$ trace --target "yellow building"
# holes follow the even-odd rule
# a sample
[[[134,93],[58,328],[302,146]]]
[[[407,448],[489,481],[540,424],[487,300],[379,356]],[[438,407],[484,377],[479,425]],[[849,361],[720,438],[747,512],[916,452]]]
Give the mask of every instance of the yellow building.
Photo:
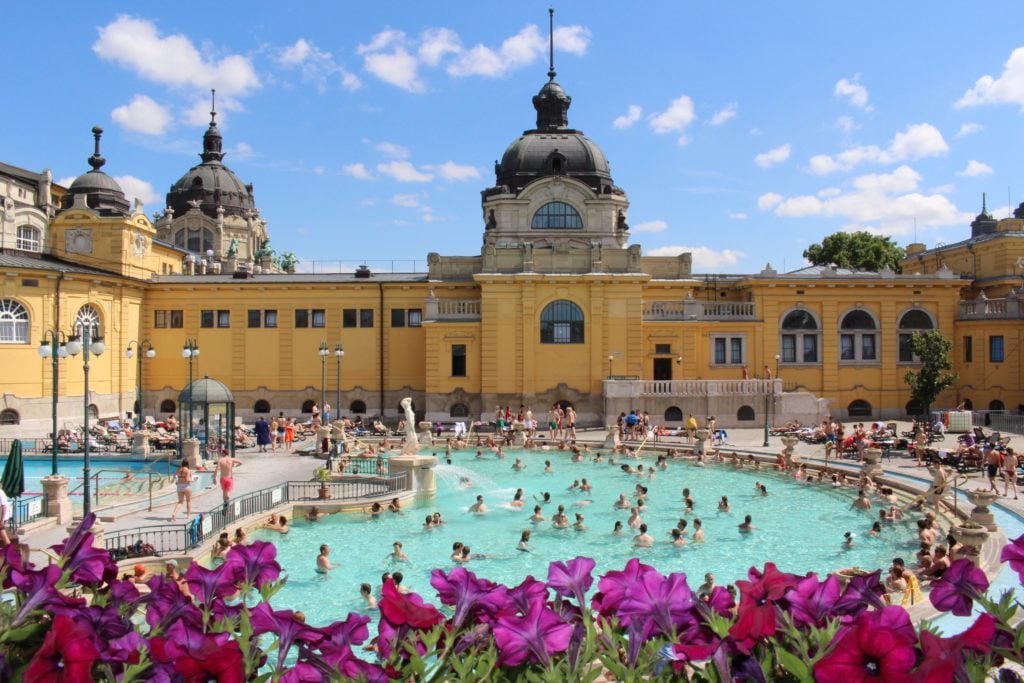
[[[174,184],[155,227],[102,170],[98,132],[91,170],[76,180],[59,202],[47,197],[44,205],[62,206],[43,222],[36,250],[4,242],[0,299],[0,352],[6,372],[0,435],[49,433],[53,361],[40,359],[36,348],[56,331],[72,334],[86,324],[103,336],[108,352],[91,361],[89,402],[103,418],[134,413],[137,382],[141,378],[143,415],[162,415],[175,410],[190,369],[180,350],[190,341],[201,349],[190,361],[194,376],[218,378],[234,392],[238,415],[250,422],[257,414],[303,416],[323,400],[346,413],[398,416],[400,398],[412,396],[417,413],[432,421],[468,416],[492,419],[496,406],[529,406],[541,420],[553,403],[573,404],[583,425],[601,424],[630,409],[650,412],[654,422],[680,423],[688,413],[716,416],[720,425],[761,425],[766,419],[815,421],[830,413],[842,419],[891,418],[915,411],[902,375],[916,365],[907,343],[915,330],[936,329],[955,341],[960,383],[940,400],[948,407],[969,399],[977,407],[1021,404],[1019,349],[1021,320],[1007,254],[1021,242],[1021,218],[998,223],[961,244],[929,251],[911,245],[902,274],[853,272],[821,267],[721,276],[692,275],[690,255],[650,258],[629,241],[629,197],[614,182],[598,144],[568,125],[570,99],[551,75],[534,99],[536,125],[511,142],[495,169],[495,182],[482,196],[483,247],[478,255],[428,254],[428,273],[288,273],[271,263],[264,248],[269,236],[250,189],[221,163],[221,138],[213,121],[203,140],[203,161]],[[81,425],[84,379],[81,358],[58,360],[59,425]],[[133,343],[156,349],[156,356],[127,358],[123,352]]]

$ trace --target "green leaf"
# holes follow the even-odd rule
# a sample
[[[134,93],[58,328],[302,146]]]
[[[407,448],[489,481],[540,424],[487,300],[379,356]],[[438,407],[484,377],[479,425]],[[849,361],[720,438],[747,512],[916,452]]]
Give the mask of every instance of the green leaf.
[[[777,658],[781,666],[796,677],[803,683],[813,683],[813,678],[807,664],[795,655],[788,651],[780,647],[776,647],[775,652]]]

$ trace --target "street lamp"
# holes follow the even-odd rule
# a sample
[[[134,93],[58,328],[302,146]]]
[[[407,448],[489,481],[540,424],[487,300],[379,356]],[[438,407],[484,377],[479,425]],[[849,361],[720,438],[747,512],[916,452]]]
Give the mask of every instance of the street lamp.
[[[188,360],[188,373],[189,405],[187,438],[192,438],[193,434],[193,402],[192,398],[191,387],[193,380],[193,362],[200,352],[196,339],[187,339],[182,350],[182,357]],[[179,435],[181,435],[182,431],[179,425]],[[180,442],[181,436],[178,437]]]
[[[330,352],[328,345],[326,341],[321,341],[318,349],[321,360],[321,398],[320,407],[321,415],[323,415],[324,406],[326,405],[326,359]]]
[[[84,323],[82,327],[81,342],[78,335],[73,335],[66,344],[68,353],[75,357],[79,352],[83,352],[83,375],[84,379],[83,396],[85,422],[84,426],[83,477],[83,517],[88,516],[91,512],[90,457],[89,400],[89,364],[90,354],[97,356],[101,355],[105,350],[105,344],[101,336],[97,336],[95,340],[91,339],[92,330],[90,324]]]
[[[137,354],[137,367],[136,400],[137,404],[136,423],[136,428],[141,430],[143,425],[143,393],[142,364],[143,354],[147,358],[154,358],[157,352],[148,339],[141,342],[133,340],[128,345],[125,352],[126,358],[131,359]]]
[[[612,378],[612,365],[614,357],[614,355],[609,355],[607,359],[608,359],[608,379],[611,380]]]
[[[335,415],[339,420],[341,416],[341,364],[344,353],[343,345],[339,344],[335,346],[334,353],[337,363],[337,377]]]
[[[66,343],[60,339],[64,337],[64,333],[55,329],[44,333],[38,352],[41,358],[52,358],[52,433],[51,437],[52,465],[52,475],[58,475],[59,448],[58,443],[58,396],[59,360],[69,356]]]

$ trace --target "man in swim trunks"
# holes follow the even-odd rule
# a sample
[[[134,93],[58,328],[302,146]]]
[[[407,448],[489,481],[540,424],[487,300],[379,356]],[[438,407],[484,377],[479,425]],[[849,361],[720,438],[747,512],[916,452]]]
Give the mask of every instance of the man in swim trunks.
[[[230,494],[234,487],[233,474],[233,468],[242,465],[242,461],[230,456],[225,452],[221,456],[215,465],[214,476],[214,483],[216,483],[219,477],[221,490],[223,494],[223,500],[225,504],[228,502]]]
[[[332,567],[332,566],[328,557],[330,550],[328,544],[322,544],[320,547],[320,551],[318,556],[316,559],[316,573],[326,574]]]
[[[990,446],[986,446],[985,456],[986,472],[989,483],[989,489],[997,494],[999,493],[996,484],[996,479],[1003,464],[1003,454]]]

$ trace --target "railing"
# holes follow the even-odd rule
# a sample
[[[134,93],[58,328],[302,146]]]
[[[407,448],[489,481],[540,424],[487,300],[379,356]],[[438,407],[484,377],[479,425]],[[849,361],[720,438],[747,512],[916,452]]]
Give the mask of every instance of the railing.
[[[445,299],[427,298],[425,319],[436,321],[477,321],[481,319],[481,303],[479,299],[464,300],[460,299]]]
[[[343,457],[331,459],[331,469],[333,473],[352,475],[362,475],[385,476],[389,473],[388,458],[364,457],[355,457],[341,456]]]
[[[616,398],[659,396],[670,397],[756,396],[773,395],[780,395],[783,389],[781,380],[753,380],[655,380],[621,381],[614,380],[605,382],[605,396]]]
[[[349,501],[375,498],[400,493],[407,489],[407,472],[403,471],[387,477],[363,477],[331,482],[288,482],[289,501],[309,500]],[[321,489],[326,492],[321,495]]]
[[[15,505],[15,509],[13,517],[7,521],[7,526],[11,531],[15,530],[16,526],[31,522],[43,516],[45,512],[45,498],[43,494],[18,498]]]
[[[643,313],[645,321],[725,321],[756,320],[756,306],[754,302],[707,302],[695,300],[683,300],[681,301],[655,301],[645,304]]]
[[[16,441],[20,441],[23,455],[45,455],[50,453],[50,439],[41,439],[23,438],[19,439],[11,438],[4,438],[0,440],[0,457],[5,457],[10,453],[12,445]]]
[[[979,426],[991,431],[996,431],[1014,434],[1024,434],[1024,416],[1018,412],[985,410],[973,410],[972,415],[972,426]]]
[[[1017,298],[1003,298],[999,299],[978,299],[960,302],[960,320],[1020,319],[1024,317],[1024,309]]]

